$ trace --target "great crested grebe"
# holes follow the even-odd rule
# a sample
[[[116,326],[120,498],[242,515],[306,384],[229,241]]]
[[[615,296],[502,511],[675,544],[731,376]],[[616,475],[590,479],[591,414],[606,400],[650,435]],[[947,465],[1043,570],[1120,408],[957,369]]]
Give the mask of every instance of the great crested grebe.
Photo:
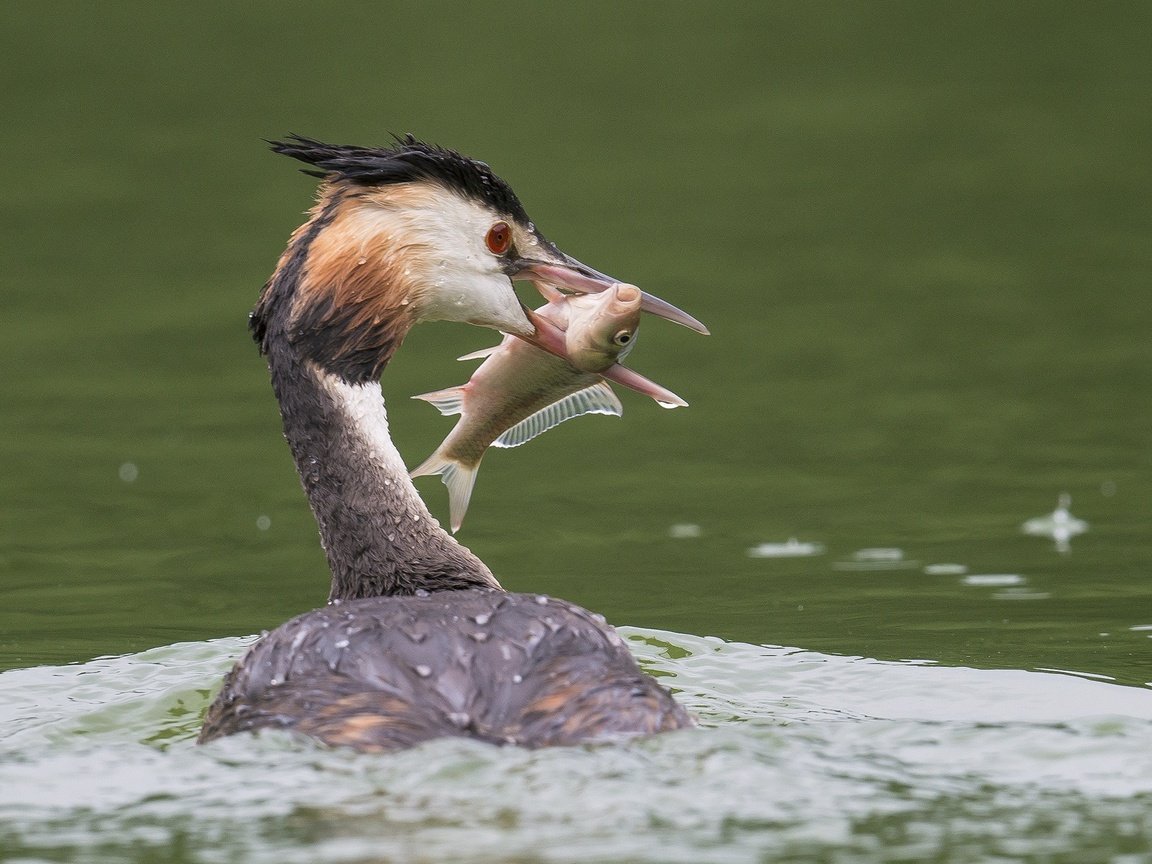
[[[642,672],[616,632],[599,617],[565,600],[505,592],[484,563],[438,526],[415,489],[389,433],[378,377],[410,328],[423,320],[454,320],[495,328],[550,346],[557,336],[530,315],[513,293],[512,277],[541,281],[567,292],[601,291],[614,281],[565,255],[537,231],[510,187],[481,162],[406,137],[387,150],[332,145],[294,136],[272,149],[315,166],[323,182],[309,218],[292,236],[250,319],[251,331],[267,360],[290,448],[317,522],[332,575],[329,606],[300,615],[260,639],[233,667],[206,715],[199,742],[258,728],[289,728],[329,744],[390,751],[446,735],[528,746],[561,745],[691,727],[692,719],[654,679]],[[645,294],[645,308],[702,331],[698,321]]]

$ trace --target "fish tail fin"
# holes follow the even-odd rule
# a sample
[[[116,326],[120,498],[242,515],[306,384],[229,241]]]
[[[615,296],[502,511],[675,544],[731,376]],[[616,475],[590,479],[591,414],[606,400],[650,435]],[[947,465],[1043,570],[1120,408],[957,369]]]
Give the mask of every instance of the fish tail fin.
[[[438,409],[442,415],[447,416],[462,413],[466,384],[437,391],[416,395],[411,398],[428,402]]]
[[[460,528],[469,503],[480,463],[469,466],[444,455],[438,450],[409,474],[413,477],[439,475],[449,494],[450,521],[452,533],[456,533]]]

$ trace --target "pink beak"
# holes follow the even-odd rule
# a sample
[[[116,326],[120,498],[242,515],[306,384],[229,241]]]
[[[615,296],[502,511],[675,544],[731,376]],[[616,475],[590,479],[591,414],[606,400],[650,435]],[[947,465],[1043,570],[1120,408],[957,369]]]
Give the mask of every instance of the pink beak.
[[[593,294],[601,292],[619,282],[570,258],[569,263],[559,264],[540,261],[525,261],[513,278],[526,278],[534,283],[546,299],[552,300],[548,288],[559,289],[562,293]],[[704,335],[709,335],[709,329],[694,317],[661,299],[642,291],[642,310],[682,325]]]

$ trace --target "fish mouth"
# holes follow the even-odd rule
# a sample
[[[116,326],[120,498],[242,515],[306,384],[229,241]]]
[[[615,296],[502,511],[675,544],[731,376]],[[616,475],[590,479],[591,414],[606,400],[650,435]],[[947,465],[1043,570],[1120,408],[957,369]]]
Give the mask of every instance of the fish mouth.
[[[598,294],[621,282],[559,252],[559,260],[544,260],[528,258],[517,258],[508,269],[510,278],[532,281],[546,299],[553,300],[557,291],[562,294]],[[664,300],[646,292],[641,292],[641,310],[679,324],[704,335],[709,335],[710,331],[704,324],[694,317]]]

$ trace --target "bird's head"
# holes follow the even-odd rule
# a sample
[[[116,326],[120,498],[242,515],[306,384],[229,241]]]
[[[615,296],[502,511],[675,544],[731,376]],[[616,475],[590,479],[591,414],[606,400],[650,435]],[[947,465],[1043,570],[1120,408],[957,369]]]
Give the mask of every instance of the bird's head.
[[[563,332],[529,312],[513,291],[512,279],[534,281],[544,292],[597,293],[617,282],[564,254],[536,229],[511,187],[480,161],[406,137],[387,149],[331,145],[293,135],[286,141],[272,142],[272,150],[316,166],[308,172],[324,179],[310,219],[296,231],[252,317],[253,333],[266,351],[269,338],[286,338],[308,359],[351,382],[377,377],[412,325],[423,321],[444,320],[470,323],[521,336],[559,354],[563,352]],[[706,333],[700,322],[647,294],[645,308]]]

